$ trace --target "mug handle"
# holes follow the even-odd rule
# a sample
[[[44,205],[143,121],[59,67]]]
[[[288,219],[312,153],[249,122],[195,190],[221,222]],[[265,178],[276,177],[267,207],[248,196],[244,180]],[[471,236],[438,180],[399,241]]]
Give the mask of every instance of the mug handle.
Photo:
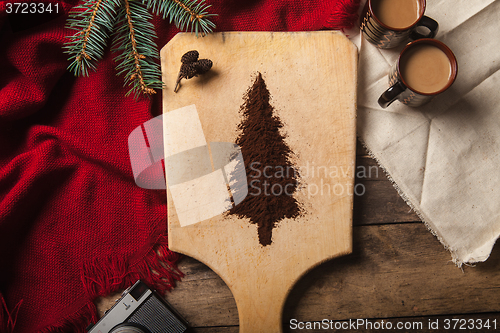
[[[399,81],[389,88],[382,94],[378,100],[379,105],[383,108],[386,108],[393,102],[398,98],[398,96],[406,90],[406,87]]]
[[[423,16],[422,18],[417,24],[414,30],[411,32],[410,37],[411,40],[415,40],[423,38],[434,38],[437,34],[439,27],[439,26],[438,22],[431,18],[426,16]],[[424,27],[428,29],[429,29],[429,33],[425,35],[420,33],[417,31],[418,27]]]

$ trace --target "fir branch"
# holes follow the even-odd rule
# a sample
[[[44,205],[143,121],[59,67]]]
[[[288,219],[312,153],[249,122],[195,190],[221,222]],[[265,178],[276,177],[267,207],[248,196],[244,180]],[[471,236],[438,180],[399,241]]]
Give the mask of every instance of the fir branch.
[[[154,94],[156,89],[162,89],[161,75],[158,49],[154,40],[156,36],[154,27],[150,22],[152,17],[147,9],[152,9],[157,15],[161,13],[164,19],[168,17],[170,22],[175,24],[180,30],[187,30],[204,35],[210,33],[216,26],[209,18],[216,15],[207,12],[210,5],[205,5],[204,0],[82,0],[85,2],[77,6],[70,13],[66,27],[77,31],[65,44],[64,48],[70,62],[68,69],[76,76],[89,76],[89,70],[96,70],[98,60],[103,58],[110,32],[114,32],[113,51],[119,52],[119,56],[115,58],[117,65],[118,75],[125,74],[125,84],[131,87],[126,95],[134,93],[136,98],[142,93],[148,95]]]
[[[119,0],[87,0],[84,4],[77,6],[69,15],[67,27],[77,31],[74,35],[69,37],[71,41],[66,43],[65,48],[71,62],[67,68],[77,76],[88,76],[89,69],[95,69],[97,65],[97,61],[102,59],[107,42],[109,30],[111,31],[116,13],[115,8],[119,6]]]
[[[169,18],[169,23],[174,22],[177,28],[181,30],[190,30],[198,36],[199,31],[203,35],[211,33],[216,26],[209,18],[217,15],[208,13],[208,9],[212,5],[206,5],[204,0],[196,1],[198,0],[142,0],[143,3],[147,5],[148,9],[152,9],[155,14],[162,14],[164,19]]]
[[[151,95],[156,93],[154,89],[160,89],[164,86],[160,79],[160,69],[158,64],[155,60],[159,59],[157,47],[153,39],[156,38],[154,27],[149,21],[152,17],[142,3],[137,0],[124,0],[124,4],[118,16],[116,32],[114,40],[113,50],[122,53],[115,59],[121,63],[117,66],[118,75],[125,74],[125,85],[132,86],[126,95],[134,93],[136,98],[142,93],[147,95]]]
[[[88,44],[88,39],[91,31],[94,24],[95,18],[102,0],[98,0],[95,4],[92,14],[89,21],[88,26],[83,32],[83,37],[82,46],[80,52],[76,58],[76,60],[81,61],[82,56],[83,57],[90,60],[90,56],[86,53],[86,49]]]

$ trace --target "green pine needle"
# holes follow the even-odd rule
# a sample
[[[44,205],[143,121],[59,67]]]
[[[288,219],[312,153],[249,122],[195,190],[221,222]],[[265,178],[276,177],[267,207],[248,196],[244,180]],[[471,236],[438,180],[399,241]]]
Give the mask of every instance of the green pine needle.
[[[215,15],[207,12],[211,6],[205,4],[205,0],[84,0],[83,4],[78,5],[71,12],[67,21],[67,28],[77,31],[65,44],[64,48],[70,62],[68,69],[76,76],[88,76],[90,70],[95,70],[98,62],[103,56],[111,34],[113,35],[113,51],[120,53],[116,58],[118,75],[124,75],[124,84],[130,87],[127,96],[133,93],[136,99],[142,94],[147,95],[155,94],[155,89],[162,89],[161,72],[159,64],[159,55],[157,46],[154,40],[156,36],[153,25],[150,21],[152,17],[148,10],[169,19],[169,23],[174,23],[178,29],[204,35],[212,32],[216,25],[209,18]]]
[[[211,6],[205,4],[204,0],[199,1],[195,0],[143,0],[141,1],[157,15],[162,15],[164,19],[169,19],[169,23],[174,22],[177,28],[185,31],[189,30],[197,35],[201,30],[202,36],[212,32],[216,25],[208,19],[217,14],[209,14],[207,10]]]
[[[131,87],[126,96],[134,93],[136,100],[141,93],[150,95],[155,93],[154,89],[161,89],[163,85],[160,78],[161,74],[160,67],[157,62],[159,58],[156,44],[152,38],[156,38],[153,24],[149,22],[152,17],[145,7],[141,2],[132,0],[124,0],[124,5],[120,10],[116,24],[117,28],[115,32],[113,44],[113,50],[121,53],[115,60],[120,63],[117,67],[118,75],[125,74],[125,84]]]
[[[70,41],[66,43],[64,48],[69,55],[70,64],[68,69],[77,76],[88,76],[90,70],[95,70],[98,60],[102,59],[109,35],[114,24],[116,13],[116,9],[119,5],[119,0],[86,0],[84,4],[79,5],[71,12],[67,23],[67,27],[77,31],[74,35],[69,37]]]

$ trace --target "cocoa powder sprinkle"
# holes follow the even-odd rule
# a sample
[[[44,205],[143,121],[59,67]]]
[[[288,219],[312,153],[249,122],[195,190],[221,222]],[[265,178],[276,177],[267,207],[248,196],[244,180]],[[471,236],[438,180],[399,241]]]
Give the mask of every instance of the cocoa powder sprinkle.
[[[272,232],[279,222],[287,218],[297,218],[301,212],[299,204],[293,195],[298,188],[299,173],[290,160],[293,153],[285,141],[285,136],[280,132],[284,125],[276,114],[270,103],[270,94],[261,73],[258,74],[253,84],[244,95],[244,102],[240,110],[242,114],[242,121],[238,127],[240,133],[236,141],[242,152],[247,177],[248,193],[244,200],[239,204],[233,207],[228,213],[243,218],[249,218],[251,224],[257,224],[259,241],[262,246],[266,246],[272,244]],[[241,172],[242,165],[238,165],[235,173]]]

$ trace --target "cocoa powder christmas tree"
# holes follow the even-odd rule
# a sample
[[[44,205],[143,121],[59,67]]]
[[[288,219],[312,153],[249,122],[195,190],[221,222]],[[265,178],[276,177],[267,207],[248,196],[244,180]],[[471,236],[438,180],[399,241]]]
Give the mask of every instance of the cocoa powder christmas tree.
[[[235,143],[241,148],[244,161],[244,170],[241,164],[236,166],[235,175],[246,170],[248,189],[248,194],[242,202],[228,212],[241,218],[249,218],[252,224],[257,224],[260,245],[266,246],[272,243],[272,229],[277,226],[278,222],[287,218],[294,218],[300,215],[300,207],[293,195],[298,187],[298,174],[291,161],[292,151],[285,141],[285,137],[281,132],[283,124],[278,116],[274,114],[274,110],[270,103],[270,94],[261,73],[258,74],[253,84],[244,96],[244,103],[241,108],[243,119],[238,127],[240,133]]]

